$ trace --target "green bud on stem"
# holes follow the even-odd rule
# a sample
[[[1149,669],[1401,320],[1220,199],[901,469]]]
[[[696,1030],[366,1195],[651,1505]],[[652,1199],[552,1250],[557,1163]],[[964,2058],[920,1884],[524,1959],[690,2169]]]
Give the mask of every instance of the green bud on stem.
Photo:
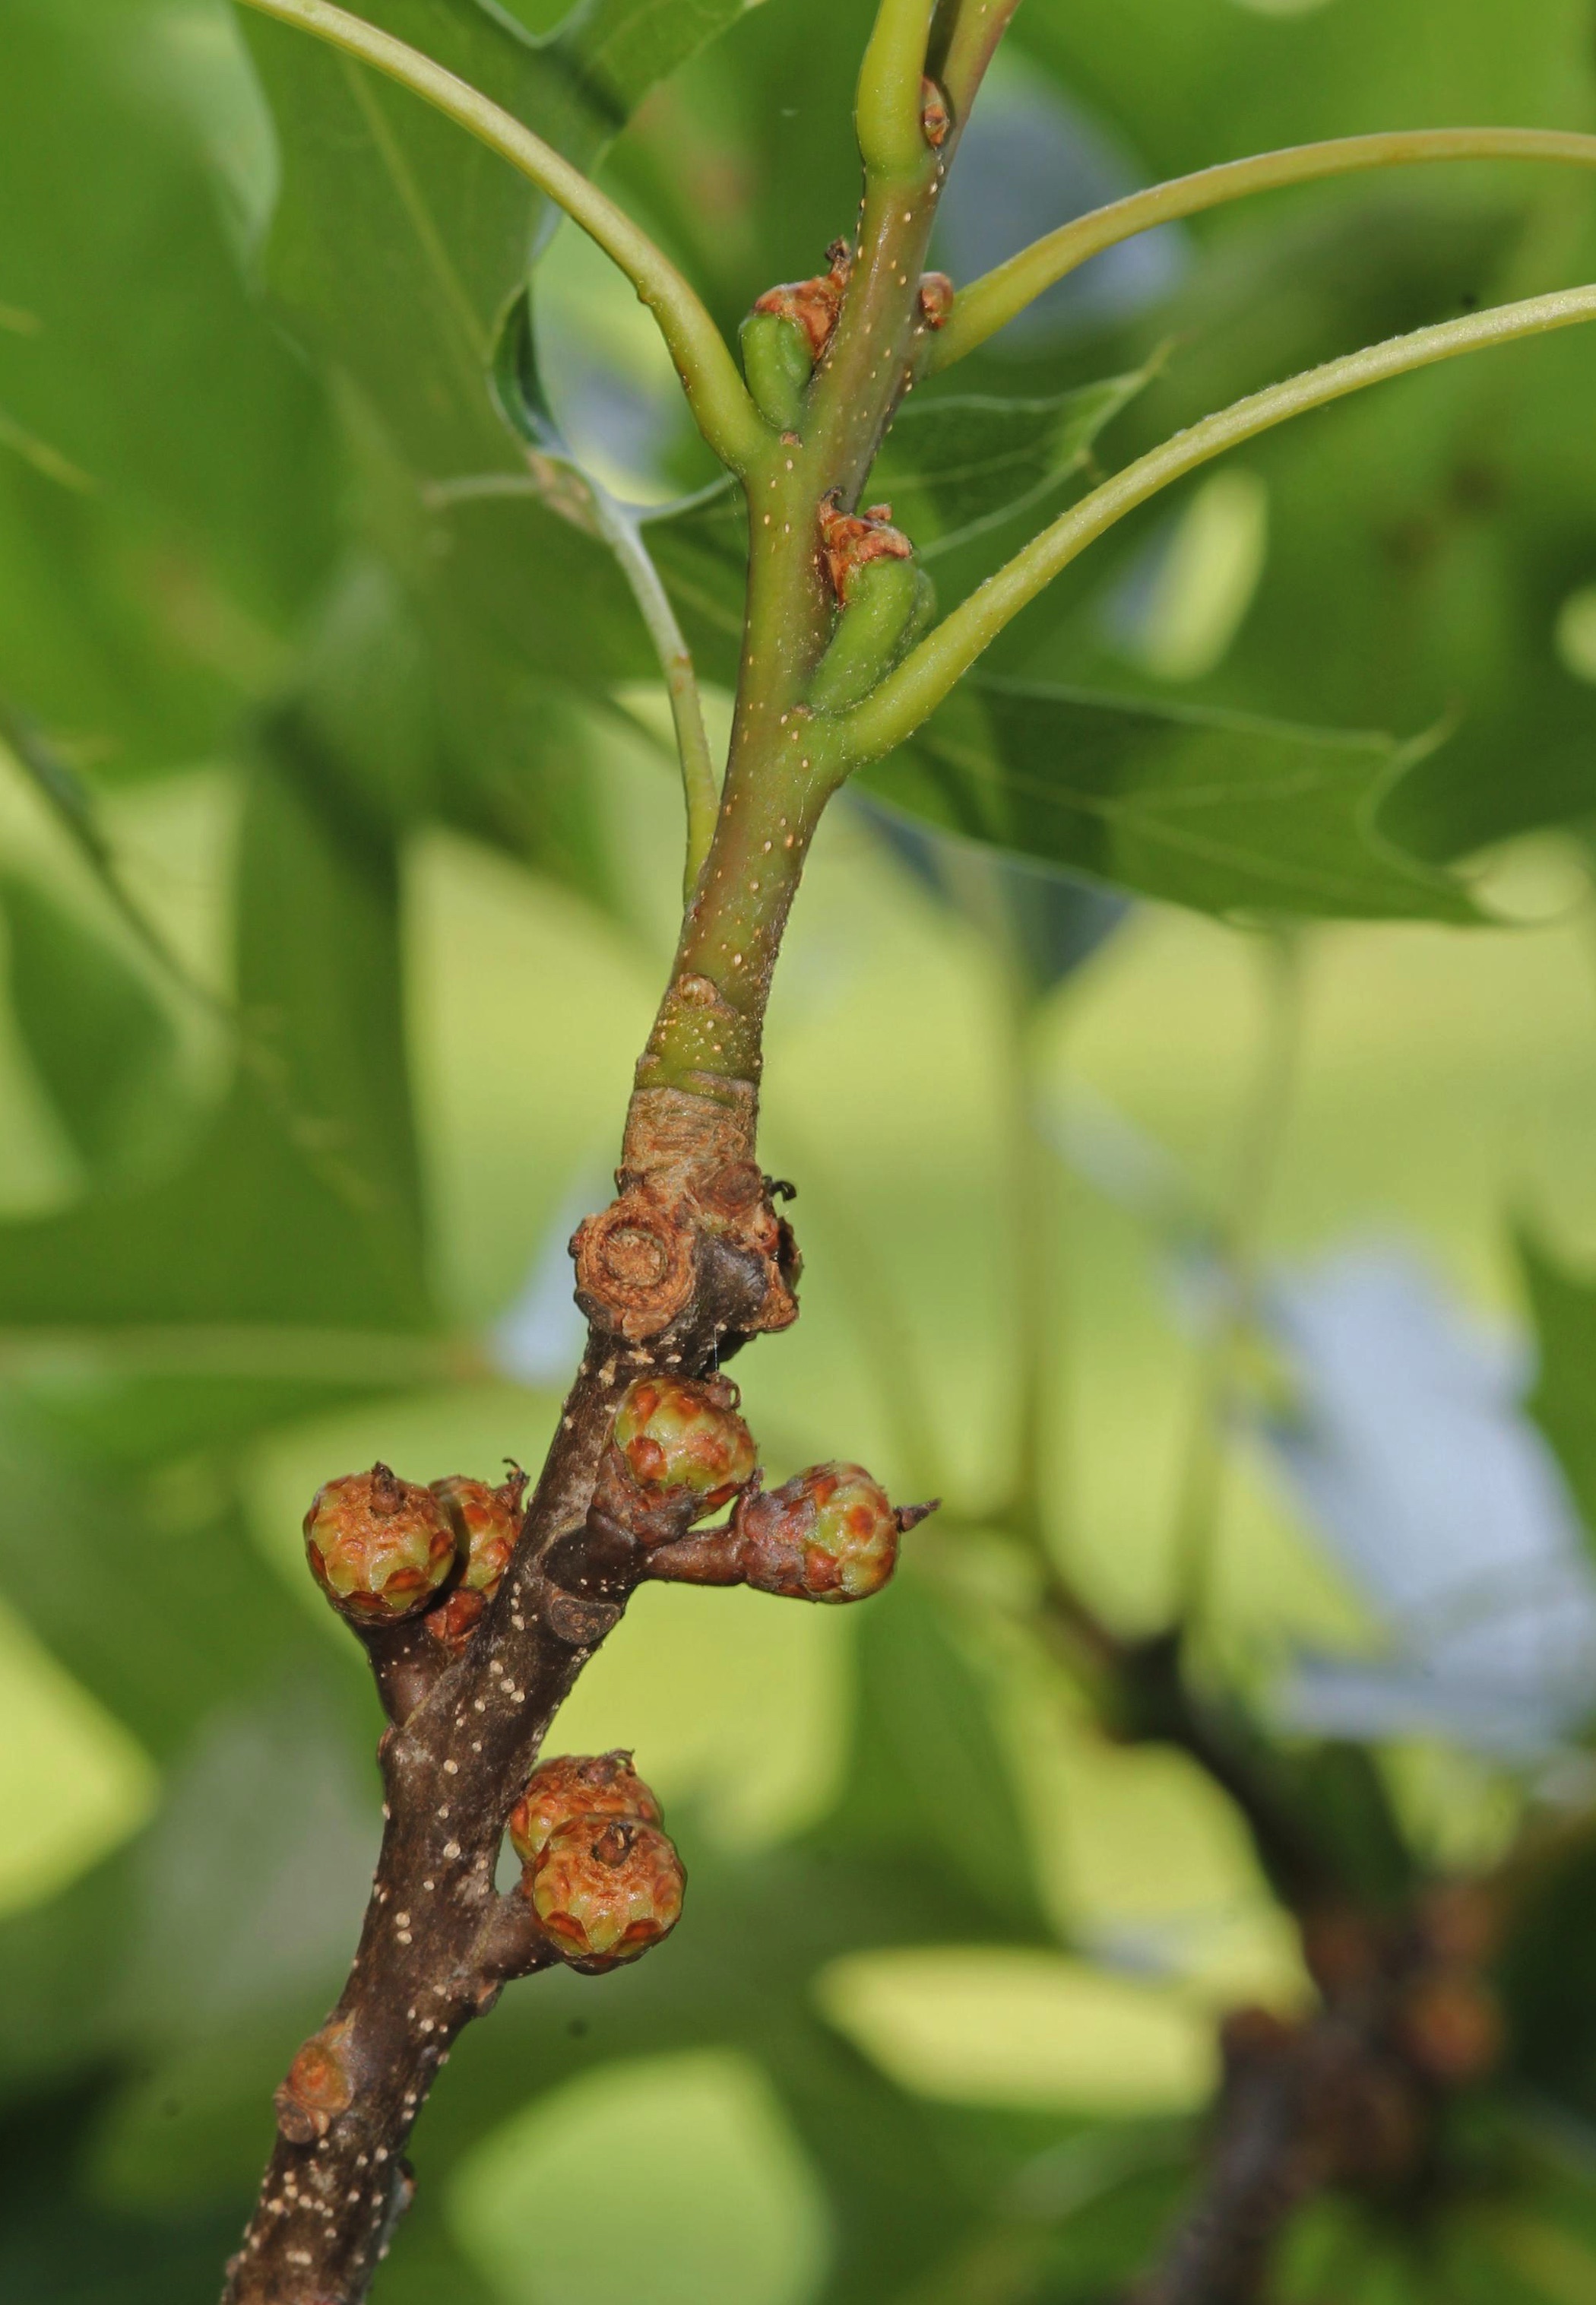
[[[813,355],[809,334],[797,320],[777,313],[755,310],[741,323],[740,338],[744,374],[750,393],[763,417],[779,432],[798,430],[813,366]]]
[[[811,685],[810,702],[818,711],[841,712],[864,700],[930,623],[935,608],[935,589],[927,573],[913,559],[881,557],[870,561],[853,574],[845,608]]]

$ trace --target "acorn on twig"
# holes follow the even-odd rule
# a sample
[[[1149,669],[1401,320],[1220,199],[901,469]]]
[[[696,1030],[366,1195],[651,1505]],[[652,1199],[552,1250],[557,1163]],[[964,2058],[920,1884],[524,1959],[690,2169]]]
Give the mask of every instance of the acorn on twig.
[[[646,1545],[681,1536],[692,1524],[726,1504],[755,1474],[757,1459],[752,1436],[738,1411],[739,1389],[719,1374],[700,1381],[662,1375],[635,1381],[623,1398],[599,1469],[595,1509]]]
[[[514,1463],[505,1481],[496,1485],[459,1475],[443,1477],[429,1484],[454,1527],[462,1556],[461,1586],[491,1600],[510,1561],[520,1532],[528,1475]]]
[[[894,1509],[885,1491],[861,1466],[832,1462],[808,1468],[774,1491],[748,1494],[740,1500],[734,1525],[740,1544],[744,1580],[753,1588],[789,1597],[838,1603],[870,1596],[888,1581],[896,1566],[900,1535],[935,1509],[930,1504]]]
[[[557,1826],[524,1872],[523,1888],[548,1937],[566,1961],[591,1973],[635,1959],[662,1940],[675,1927],[682,1910],[685,1875],[674,1844],[659,1826],[637,1816],[578,1816]]]
[[[532,1773],[510,1816],[507,1827],[513,1845],[524,1863],[534,1863],[554,1832],[578,1817],[632,1816],[658,1826],[662,1818],[657,1798],[632,1768],[631,1752],[615,1750],[598,1756],[565,1756],[543,1762]]]
[[[446,1649],[456,1652],[471,1636],[501,1583],[520,1534],[528,1476],[514,1463],[505,1481],[496,1485],[457,1474],[435,1480],[429,1485],[454,1528],[461,1568],[459,1581],[441,1604],[429,1610],[425,1620],[428,1632]]]
[[[368,1624],[399,1621],[424,1609],[454,1570],[458,1558],[455,1531],[439,1500],[430,1490],[402,1480],[380,1461],[369,1471],[333,1479],[319,1489],[303,1522],[307,1555],[313,1576],[335,1607],[352,1621]]]
[[[858,1465],[834,1462],[810,1467],[772,1492],[751,1485],[743,1493],[727,1526],[661,1545],[649,1556],[647,1574],[655,1579],[709,1585],[742,1584],[782,1596],[837,1604],[869,1597],[886,1585],[896,1568],[900,1537],[937,1510],[936,1501],[895,1508],[879,1484]]]

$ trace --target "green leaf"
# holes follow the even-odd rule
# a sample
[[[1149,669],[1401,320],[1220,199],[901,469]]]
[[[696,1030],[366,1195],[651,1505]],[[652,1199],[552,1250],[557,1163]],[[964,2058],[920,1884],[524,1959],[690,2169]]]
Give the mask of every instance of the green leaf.
[[[110,2210],[89,2197],[81,2177],[85,2148],[99,2113],[100,2082],[94,2077],[9,2108],[0,2138],[0,2292],[16,2301],[72,2297],[104,2301],[104,2305],[172,2305],[174,2299],[206,2297],[215,2289],[219,2267],[237,2241],[239,2204],[210,2202],[182,2219],[158,2221]]]
[[[1535,0],[1509,19],[1490,0],[1413,0],[1395,10],[1376,0],[1340,0],[1336,8],[1294,10],[1211,5],[1211,0],[1125,0],[1123,5],[1082,8],[1067,0],[1029,0],[1014,22],[1015,45],[1047,64],[1080,99],[1129,136],[1150,174],[1171,174],[1254,150],[1388,126],[1396,120],[1416,126],[1484,119],[1561,125],[1576,117],[1592,82],[1583,16],[1555,0]]]
[[[39,730],[0,695],[0,744],[31,784],[92,873],[113,910],[168,980],[188,983],[187,974],[157,930],[123,887],[113,846],[100,822],[94,795],[81,776],[52,747]]]
[[[1526,1405],[1555,1451],[1571,1489],[1591,1548],[1596,1552],[1596,1282],[1575,1276],[1529,1232],[1521,1230],[1515,1245],[1539,1347],[1538,1378]]]
[[[250,16],[243,27],[276,123],[283,174],[267,251],[267,276],[296,329],[319,360],[354,378],[412,468],[425,474],[509,467],[513,461],[485,385],[498,313],[524,276],[543,203],[539,193],[505,163],[411,94],[292,27]],[[531,125],[548,69],[536,45],[508,19],[469,0],[385,0],[369,16]]]
[[[1052,500],[1066,480],[1085,467],[1099,435],[1145,386],[1149,374],[1142,370],[1046,398],[1006,399],[983,394],[913,398],[900,410],[871,472],[868,493],[891,498],[894,523],[910,535],[921,557],[934,563],[988,528],[1026,513],[1039,528],[1055,509]]]
[[[0,872],[0,914],[7,927],[8,990],[22,1040],[75,1150],[91,1174],[107,1182],[140,1170],[169,1135],[173,1110],[183,1102],[178,1034],[171,1015],[129,959],[59,905],[42,886],[19,875]]]
[[[267,254],[270,282],[318,354],[354,378],[416,472],[433,476],[514,469],[518,462],[498,422],[486,384],[502,313],[524,281],[536,240],[551,218],[544,198],[506,163],[414,97],[292,28],[252,19],[246,30],[278,125],[284,174]],[[533,130],[578,166],[589,170],[648,89],[741,12],[741,0],[701,0],[686,9],[631,0],[588,0],[553,38],[539,42],[482,0],[378,0],[369,18],[440,63]]]
[[[1388,835],[1429,860],[1449,858],[1522,829],[1571,821],[1595,807],[1596,693],[1558,648],[1558,616],[1596,568],[1596,456],[1585,421],[1594,355],[1575,332],[1407,378],[1280,428],[1240,453],[1242,470],[1268,497],[1268,552],[1262,577],[1227,652],[1202,677],[1170,687],[1119,647],[1122,604],[1142,595],[1183,491],[1155,502],[1087,554],[1017,620],[992,656],[1000,670],[1090,688],[1120,686],[1314,725],[1421,730],[1447,719],[1455,733],[1394,788],[1381,819]],[[1439,171],[1299,196],[1283,225],[1252,204],[1209,227],[1215,245],[1178,294],[1114,349],[1127,361],[1155,334],[1176,338],[1179,353],[1123,420],[1126,451],[1139,451],[1270,380],[1355,347],[1591,269],[1596,243],[1547,174]],[[1516,252],[1542,235],[1558,250],[1544,272],[1525,275]],[[1041,383],[1057,370],[1057,356],[1020,371]],[[1539,187],[1541,212],[1509,202]]]
[[[970,1934],[975,1934],[975,1911],[1008,1932],[1047,1936],[1011,1765],[997,1727],[997,1688],[957,1638],[934,1596],[911,1573],[896,1579],[889,1596],[870,1612],[862,1633],[860,1719],[850,1787],[828,1833],[886,1849],[928,1845],[952,1867],[972,1904]]]
[[[78,489],[0,444],[0,691],[114,773],[167,766],[213,748],[240,707],[276,676],[291,630],[324,563],[332,527],[327,430],[319,391],[246,291],[213,178],[183,106],[191,40],[165,0],[20,0],[6,12],[5,70],[0,76],[0,207],[8,217],[0,293],[18,324],[0,330],[0,408],[27,435],[44,441],[90,484]],[[229,57],[222,26],[212,80],[226,117],[250,97],[247,67]]]
[[[718,483],[690,498],[644,518],[641,526],[646,545],[665,582],[701,676],[734,688],[743,641],[747,566],[747,514],[741,490],[728,483]]]
[[[991,680],[968,682],[904,750],[864,773],[865,787],[882,799],[943,829],[1040,859],[1122,889],[1218,914],[1252,912],[1349,918],[1411,917],[1465,923],[1478,916],[1456,884],[1410,862],[1380,838],[1374,821],[1380,804],[1406,765],[1404,749],[1388,738],[1282,726],[1234,713],[1113,700],[1039,685]]]
[[[0,1506],[0,1557],[6,1586],[55,1656],[159,1759],[183,1749],[198,1722],[215,1707],[275,1683],[293,1659],[313,1666],[325,1652],[307,1618],[250,1542],[225,1472],[210,1463],[191,1464],[183,1479],[147,1473],[81,1446],[64,1416],[14,1400],[0,1421],[4,1500]]]
[[[550,60],[573,92],[567,99],[571,122],[559,147],[589,166],[598,147],[621,130],[649,92],[740,18],[757,0],[580,0],[550,44]],[[549,127],[539,131],[555,141]]]
[[[502,644],[455,583],[455,566],[410,595],[389,561],[364,552],[348,561],[306,651],[294,713],[352,807],[379,838],[396,838],[429,819],[440,819],[498,846],[607,909],[617,906],[616,876],[594,753],[603,736],[594,711],[573,686],[520,660],[509,634]],[[626,656],[627,673],[641,674],[643,665]],[[579,662],[582,639],[570,635]]]
[[[0,1322],[10,1324],[284,1322],[303,1325],[426,1327],[432,1318],[424,1276],[420,1193],[401,1018],[396,872],[392,848],[346,807],[341,821],[328,807],[338,786],[302,728],[279,722],[250,780],[241,850],[237,981],[242,1049],[235,1086],[190,1167],[129,1200],[0,1231]]]

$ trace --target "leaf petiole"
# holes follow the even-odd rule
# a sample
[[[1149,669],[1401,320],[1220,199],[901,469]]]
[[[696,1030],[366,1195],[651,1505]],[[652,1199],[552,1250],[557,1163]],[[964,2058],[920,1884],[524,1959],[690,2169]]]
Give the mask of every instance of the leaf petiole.
[[[1511,128],[1461,129],[1388,132],[1320,141],[1258,155],[1165,182],[1082,216],[1040,239],[958,293],[949,319],[928,349],[927,373],[938,372],[973,351],[1043,293],[1090,259],[1150,229],[1261,191],[1374,168],[1460,160],[1510,158],[1563,162],[1596,168],[1596,135]]]
[[[625,275],[661,329],[698,428],[717,455],[733,471],[743,474],[768,447],[771,437],[751,398],[733,355],[696,291],[646,233],[556,149],[474,88],[407,44],[325,0],[242,0],[242,4],[318,38],[406,88],[471,132],[521,172],[585,231]]]
[[[882,758],[913,734],[1012,619],[1082,551],[1133,510],[1201,464],[1288,420],[1370,386],[1470,352],[1596,319],[1596,285],[1586,285],[1440,323],[1363,349],[1256,393],[1199,421],[1129,464],[1058,517],[938,625],[864,702],[836,720],[836,735],[849,768]]]

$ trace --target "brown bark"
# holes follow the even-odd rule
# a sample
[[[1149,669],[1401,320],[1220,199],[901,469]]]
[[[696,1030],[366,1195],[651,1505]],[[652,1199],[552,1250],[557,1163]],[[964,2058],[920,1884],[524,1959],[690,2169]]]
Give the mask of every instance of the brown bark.
[[[390,1722],[378,1745],[386,1793],[384,1840],[358,1950],[344,1993],[322,2029],[301,2049],[277,2097],[279,2132],[242,2248],[228,2267],[228,2305],[357,2305],[413,2189],[403,2154],[413,2122],[461,2029],[492,2005],[505,1982],[556,1959],[522,1897],[497,1893],[493,1881],[506,1817],[534,1765],[550,1722],[590,1657],[617,1621],[641,1573],[641,1550],[590,1506],[599,1459],[626,1385],[655,1367],[700,1375],[746,1337],[794,1317],[792,1240],[752,1161],[753,1099],[738,1110],[676,1092],[634,1100],[617,1203],[583,1234],[623,1249],[582,1265],[583,1303],[592,1323],[586,1353],[526,1513],[515,1555],[480,1623],[457,1651],[434,1639],[424,1620],[365,1637]],[[660,1256],[688,1271],[686,1293],[660,1318]]]

